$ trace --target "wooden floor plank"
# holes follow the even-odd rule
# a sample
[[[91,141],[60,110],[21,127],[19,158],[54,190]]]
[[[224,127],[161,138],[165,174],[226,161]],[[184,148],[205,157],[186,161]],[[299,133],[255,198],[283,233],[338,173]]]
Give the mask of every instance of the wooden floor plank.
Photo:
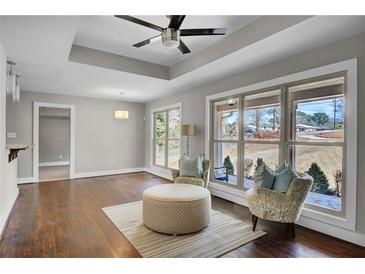
[[[144,189],[157,184],[168,183],[168,181],[150,174],[142,172],[129,174],[39,183],[39,184],[20,185],[20,193],[11,214],[0,245],[0,257],[141,257],[138,253],[122,234],[114,226],[101,210],[102,207],[141,200]],[[296,239],[291,239],[288,235],[285,225],[259,220],[258,228],[267,232],[268,234],[225,255],[225,257],[365,257],[365,248],[316,232],[306,228],[297,226]],[[213,196],[213,208],[236,218],[251,221],[251,216],[247,208]]]

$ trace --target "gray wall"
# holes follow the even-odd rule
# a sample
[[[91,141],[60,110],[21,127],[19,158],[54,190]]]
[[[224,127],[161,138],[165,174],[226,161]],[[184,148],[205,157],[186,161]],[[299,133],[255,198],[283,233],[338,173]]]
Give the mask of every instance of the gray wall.
[[[50,162],[69,161],[70,143],[70,122],[69,111],[68,109],[46,108],[40,108],[39,113],[39,163]]]
[[[228,77],[224,79],[218,79],[210,84],[202,87],[197,88],[172,96],[155,101],[146,105],[146,116],[145,145],[146,151],[145,158],[146,166],[150,166],[151,148],[151,140],[150,131],[151,120],[150,113],[151,109],[161,106],[175,103],[182,102],[183,114],[183,123],[193,123],[197,126],[198,134],[191,138],[191,154],[194,155],[204,152],[205,124],[205,97],[210,94],[233,89],[286,75],[337,62],[353,58],[358,58],[358,134],[358,183],[357,202],[358,206],[357,217],[357,231],[361,233],[365,233],[365,219],[362,214],[365,207],[365,199],[362,198],[365,194],[365,141],[365,125],[362,118],[365,116],[365,110],[363,106],[365,102],[365,81],[364,77],[365,71],[365,35],[359,35],[316,49],[282,60],[269,64]]]
[[[25,91],[21,91],[21,102],[16,104],[10,103],[7,109],[7,131],[16,132],[18,137],[14,139],[8,139],[8,143],[33,143],[32,123],[33,101],[75,105],[76,116],[75,121],[76,126],[75,139],[75,173],[102,171],[140,167],[144,167],[144,104],[95,99],[79,97],[48,94],[44,93]],[[33,168],[32,170],[33,161],[32,150],[28,150],[20,153],[18,164],[18,177],[33,177]],[[129,120],[114,120],[114,111],[121,108],[129,110]]]

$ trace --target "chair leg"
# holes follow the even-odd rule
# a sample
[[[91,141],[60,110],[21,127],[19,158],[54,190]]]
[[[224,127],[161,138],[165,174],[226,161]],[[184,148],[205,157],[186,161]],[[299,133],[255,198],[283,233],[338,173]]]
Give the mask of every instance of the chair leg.
[[[295,224],[293,223],[288,223],[287,226],[290,237],[294,239],[295,237]]]
[[[258,217],[254,215],[252,215],[252,219],[253,231],[255,231],[258,220]]]

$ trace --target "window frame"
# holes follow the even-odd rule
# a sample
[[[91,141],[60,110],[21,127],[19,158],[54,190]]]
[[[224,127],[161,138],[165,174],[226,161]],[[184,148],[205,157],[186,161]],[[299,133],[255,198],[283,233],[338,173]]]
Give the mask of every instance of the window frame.
[[[342,204],[345,214],[342,216],[334,216],[332,209],[329,213],[321,211],[317,207],[313,209],[306,205],[303,211],[302,216],[322,222],[351,230],[355,230],[356,220],[356,206],[357,164],[357,58],[336,63],[295,73],[259,83],[254,84],[244,87],[215,94],[206,96],[206,118],[207,122],[206,126],[208,134],[206,134],[206,144],[205,148],[207,157],[214,153],[211,149],[211,113],[210,102],[214,100],[219,101],[229,97],[236,97],[242,94],[247,95],[253,92],[268,89],[274,89],[275,86],[282,86],[286,90],[289,85],[296,85],[301,82],[314,81],[320,78],[333,76],[334,74],[343,73],[346,79],[345,84],[346,102],[344,131],[345,135],[344,143],[347,147],[343,153],[343,161],[346,161],[343,167],[343,172],[345,180],[342,198]],[[236,201],[238,197],[242,197],[243,204],[247,205],[245,201],[245,193],[242,188],[234,192],[231,187],[220,187],[213,181],[210,187],[221,193],[224,191],[224,196],[230,197],[231,201]],[[288,107],[281,108],[282,116],[281,122],[283,126],[289,122],[282,121],[288,119],[289,113],[285,113]],[[288,158],[288,144],[281,138],[284,143],[284,155]],[[284,102],[287,106],[287,96],[281,98],[281,106]],[[286,131],[283,136],[287,137],[288,125],[281,128]],[[351,196],[351,199],[346,198]],[[306,224],[311,222],[306,221]]]
[[[180,103],[170,105],[161,107],[151,110],[151,165],[158,168],[165,169],[173,169],[168,166],[168,162],[169,150],[168,151],[170,141],[179,141],[179,154],[181,157],[182,150],[181,133],[180,129],[178,138],[169,138],[169,112],[175,110],[179,110],[180,115],[180,119],[179,124],[181,130],[182,122],[182,104]],[[162,113],[166,113],[166,123],[165,138],[156,138],[155,130],[156,124],[156,113]],[[164,154],[164,165],[156,164],[156,141],[165,141],[164,145],[165,149]]]

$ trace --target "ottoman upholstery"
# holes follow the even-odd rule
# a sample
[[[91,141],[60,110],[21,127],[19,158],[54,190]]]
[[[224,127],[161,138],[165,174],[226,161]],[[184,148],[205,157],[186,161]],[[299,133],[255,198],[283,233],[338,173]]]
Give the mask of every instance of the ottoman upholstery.
[[[168,234],[186,234],[199,231],[206,227],[209,223],[211,211],[211,201],[210,192],[206,189],[198,186],[187,184],[166,184],[155,186],[145,190],[143,194],[143,223],[149,228],[157,232]]]

